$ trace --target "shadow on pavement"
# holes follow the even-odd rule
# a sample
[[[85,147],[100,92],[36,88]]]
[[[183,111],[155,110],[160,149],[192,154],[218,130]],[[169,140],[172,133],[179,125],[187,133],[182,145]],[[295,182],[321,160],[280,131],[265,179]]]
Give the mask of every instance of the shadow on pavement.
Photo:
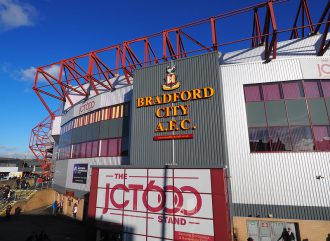
[[[35,233],[39,234],[42,232],[48,236],[50,241],[88,241],[86,225],[81,222],[65,216],[52,216],[49,209],[44,209],[34,213],[32,212],[10,217],[9,219],[3,218],[0,219],[0,241],[26,241],[28,237]]]

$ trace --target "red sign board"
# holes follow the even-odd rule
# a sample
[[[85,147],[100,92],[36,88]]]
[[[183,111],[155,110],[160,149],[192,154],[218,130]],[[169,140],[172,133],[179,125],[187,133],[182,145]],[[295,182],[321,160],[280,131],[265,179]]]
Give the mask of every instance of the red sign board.
[[[227,191],[223,169],[135,169],[131,168],[121,169],[100,169],[94,168],[92,172],[91,189],[89,207],[89,216],[99,222],[106,223],[108,227],[121,227],[125,240],[139,241],[146,240],[154,241],[166,239],[173,240],[210,241],[230,241],[230,234],[229,213],[227,199]]]

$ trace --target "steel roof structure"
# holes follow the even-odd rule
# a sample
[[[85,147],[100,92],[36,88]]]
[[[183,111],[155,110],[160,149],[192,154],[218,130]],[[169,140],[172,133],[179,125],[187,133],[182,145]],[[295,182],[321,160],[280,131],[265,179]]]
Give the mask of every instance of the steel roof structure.
[[[119,76],[124,76],[127,84],[131,86],[134,76],[134,71],[139,68],[212,51],[221,51],[225,46],[250,40],[252,48],[264,46],[264,61],[268,62],[277,57],[277,51],[278,35],[286,33],[288,39],[303,38],[322,33],[320,48],[314,54],[322,56],[330,46],[330,42],[327,38],[330,25],[330,0],[326,4],[317,23],[313,24],[307,0],[297,0],[297,11],[292,27],[282,29],[277,26],[276,16],[273,5],[285,6],[283,3],[289,0],[270,0],[251,6],[214,16],[181,26],[169,29],[156,33],[117,44],[77,56],[65,59],[37,68],[33,89],[50,115],[35,127],[31,132],[30,148],[37,158],[44,161],[48,158],[44,148],[50,143],[44,134],[51,129],[51,120],[55,118],[56,112],[51,110],[49,103],[55,100],[74,107],[75,101],[70,97],[74,95],[88,98],[90,91],[94,91],[96,95],[100,93],[100,89],[112,91],[115,89],[111,80]],[[245,13],[251,14],[252,24],[252,34],[229,42],[219,42],[221,19],[236,18]],[[235,27],[235,31],[239,32],[239,28]]]

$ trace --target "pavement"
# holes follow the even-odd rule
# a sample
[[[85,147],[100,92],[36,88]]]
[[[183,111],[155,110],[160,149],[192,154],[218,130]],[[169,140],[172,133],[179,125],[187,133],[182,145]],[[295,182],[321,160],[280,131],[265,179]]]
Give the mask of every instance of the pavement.
[[[74,220],[72,218],[60,215],[55,216],[51,215],[51,207],[46,207],[26,213],[23,213],[17,216],[11,216],[9,220],[6,220],[3,218],[0,219],[0,241],[26,241],[28,237],[33,233],[39,234],[42,232],[48,236],[50,241],[87,241],[87,232],[86,225],[80,221]]]

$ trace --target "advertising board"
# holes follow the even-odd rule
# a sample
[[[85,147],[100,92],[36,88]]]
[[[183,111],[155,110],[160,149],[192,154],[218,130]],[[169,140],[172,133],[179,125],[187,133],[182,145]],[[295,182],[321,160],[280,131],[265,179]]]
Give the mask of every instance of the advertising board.
[[[87,180],[88,166],[88,164],[82,164],[78,163],[80,164],[74,164],[73,174],[73,178],[72,182],[75,183],[79,183],[86,184]]]
[[[123,240],[162,240],[219,241],[230,241],[229,214],[227,200],[226,187],[223,169],[128,169],[92,169],[92,177],[89,210],[89,216],[102,224],[102,226],[120,228],[123,233]]]

